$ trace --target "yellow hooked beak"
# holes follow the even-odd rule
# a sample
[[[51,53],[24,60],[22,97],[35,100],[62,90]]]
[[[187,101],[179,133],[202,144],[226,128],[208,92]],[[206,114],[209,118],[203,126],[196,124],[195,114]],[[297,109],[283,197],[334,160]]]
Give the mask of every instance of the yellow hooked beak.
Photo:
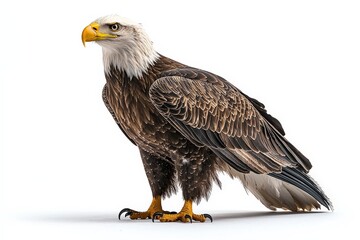
[[[82,41],[84,46],[85,46],[85,42],[89,42],[94,41],[103,40],[111,38],[115,38],[119,36],[111,34],[103,33],[99,32],[100,25],[98,23],[94,22],[92,23],[86,27],[84,29],[82,33]]]

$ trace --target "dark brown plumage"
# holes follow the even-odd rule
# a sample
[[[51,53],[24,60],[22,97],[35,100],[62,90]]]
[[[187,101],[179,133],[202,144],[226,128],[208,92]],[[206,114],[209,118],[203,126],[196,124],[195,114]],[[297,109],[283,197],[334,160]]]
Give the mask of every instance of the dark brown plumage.
[[[239,178],[247,189],[251,191],[269,209],[282,208],[294,211],[307,210],[320,207],[319,203],[331,209],[331,203],[319,187],[307,174],[311,167],[311,162],[284,138],[285,133],[279,121],[267,113],[263,104],[255,99],[250,98],[224,79],[212,73],[184,65],[154,52],[145,34],[138,25],[130,24],[119,17],[119,26],[124,25],[123,29],[113,30],[114,23],[105,18],[95,22],[84,30],[83,41],[97,41],[103,46],[106,82],[103,92],[103,97],[105,104],[118,125],[131,142],[139,148],[147,177],[153,194],[153,201],[147,212],[138,212],[127,208],[119,214],[125,212],[133,218],[159,217],[162,221],[188,221],[189,217],[203,222],[208,215],[197,215],[192,213],[191,204],[209,196],[213,181],[220,185],[217,175],[219,171],[227,172],[231,176]],[[183,210],[176,215],[155,213],[162,210],[160,197],[169,196],[175,192],[177,182],[181,187],[185,203]],[[100,29],[105,32],[99,34]],[[110,31],[105,27],[110,26]]]
[[[103,98],[106,105],[120,128],[131,141],[139,147],[148,179],[154,195],[169,195],[175,191],[175,173],[179,171],[178,178],[179,182],[182,187],[185,199],[190,199],[198,202],[204,197],[208,197],[213,180],[218,182],[215,171],[215,163],[216,157],[214,153],[204,146],[197,146],[184,136],[180,134],[170,122],[161,115],[151,101],[149,94],[150,88],[157,79],[167,70],[181,68],[185,68],[186,66],[165,57],[161,56],[155,64],[148,69],[146,77],[140,79],[134,78],[130,80],[124,73],[112,68],[110,72],[106,76],[107,82],[103,91]],[[198,181],[192,181],[188,178],[192,176],[201,179]],[[191,159],[188,164],[181,164],[185,160]],[[208,159],[203,160],[204,155],[208,155]],[[197,187],[200,181],[203,187]]]

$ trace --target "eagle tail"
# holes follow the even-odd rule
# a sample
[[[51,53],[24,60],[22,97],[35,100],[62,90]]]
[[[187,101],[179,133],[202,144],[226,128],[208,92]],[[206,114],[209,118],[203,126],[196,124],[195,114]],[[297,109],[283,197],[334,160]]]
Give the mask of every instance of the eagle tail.
[[[279,208],[296,212],[303,211],[310,211],[313,209],[320,209],[320,203],[328,209],[333,209],[330,201],[326,196],[318,185],[307,175],[297,170],[294,170],[290,168],[284,168],[284,172],[277,174],[272,173],[271,175],[251,173],[242,173],[235,170],[230,170],[229,174],[241,180],[246,191],[250,191],[263,205],[272,210]]]
[[[296,168],[293,168],[287,167],[283,169],[281,173],[270,173],[269,175],[273,177],[295,186],[310,195],[329,210],[333,210],[333,207],[331,202],[327,196],[325,194],[317,183],[307,174],[300,170]]]

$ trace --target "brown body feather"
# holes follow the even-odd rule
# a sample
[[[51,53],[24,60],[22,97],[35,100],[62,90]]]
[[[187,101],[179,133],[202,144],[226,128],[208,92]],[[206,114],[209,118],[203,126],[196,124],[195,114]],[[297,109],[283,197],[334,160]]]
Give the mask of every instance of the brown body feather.
[[[184,198],[200,202],[203,197],[209,197],[213,180],[219,184],[217,177],[217,171],[219,168],[216,163],[217,159],[216,155],[207,148],[194,145],[191,141],[177,131],[158,111],[152,103],[149,96],[149,90],[151,86],[160,76],[163,71],[184,67],[184,65],[165,57],[161,57],[153,66],[149,68],[147,74],[140,79],[134,78],[130,79],[126,74],[113,68],[110,73],[106,76],[107,82],[104,88],[103,99],[110,112],[121,129],[131,141],[139,147],[148,179],[154,195],[169,195],[176,190],[176,186],[175,179],[178,179],[183,192]],[[165,176],[164,179],[157,176]]]
[[[316,197],[307,194],[287,184],[278,189],[273,186],[265,188],[255,188],[247,184],[250,180],[239,173],[255,172],[263,175],[269,173],[281,173],[284,167],[298,168],[305,173],[311,168],[310,162],[294,147],[283,137],[284,133],[280,122],[267,113],[263,104],[255,99],[250,98],[241,92],[235,87],[220,77],[202,70],[191,68],[163,56],[158,59],[147,71],[143,77],[130,79],[125,73],[113,67],[106,76],[107,82],[103,91],[103,99],[110,112],[121,129],[132,142],[139,147],[145,170],[154,196],[167,196],[176,191],[176,179],[178,180],[186,200],[200,201],[204,197],[208,199],[213,180],[220,185],[217,175],[217,171],[224,171],[239,178],[249,190],[271,209],[280,207],[292,210],[318,208]],[[322,190],[316,185],[313,195],[320,195],[319,199],[322,199]],[[255,177],[250,184],[260,181],[257,186],[268,186]],[[284,197],[276,196],[277,192],[282,192],[288,201],[284,203]],[[295,198],[289,200],[291,190]],[[273,200],[277,198],[280,202]]]

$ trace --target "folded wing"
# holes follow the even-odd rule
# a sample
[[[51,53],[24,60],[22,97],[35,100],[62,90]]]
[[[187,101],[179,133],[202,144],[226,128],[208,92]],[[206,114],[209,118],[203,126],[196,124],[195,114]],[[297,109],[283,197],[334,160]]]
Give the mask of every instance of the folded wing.
[[[267,113],[263,104],[256,100],[248,97],[224,79],[208,72],[196,69],[190,68],[186,69],[179,69],[166,72],[151,86],[150,93],[151,100],[161,114],[170,122],[185,136],[196,145],[209,147],[222,159],[235,169],[241,172],[270,173],[275,172],[280,173],[283,167],[299,167],[306,172],[311,168],[310,161],[283,137],[284,132],[279,121]]]

